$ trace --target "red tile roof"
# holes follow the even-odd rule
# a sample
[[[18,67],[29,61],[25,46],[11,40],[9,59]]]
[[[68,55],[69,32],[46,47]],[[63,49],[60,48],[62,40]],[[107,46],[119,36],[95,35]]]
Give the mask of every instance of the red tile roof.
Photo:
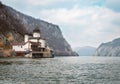
[[[33,42],[29,41],[25,43],[26,42],[23,42],[19,43],[21,42],[13,42],[14,47],[15,46],[18,45],[22,46],[26,44],[27,43],[31,43],[33,45],[41,45],[41,43],[39,42]]]
[[[26,43],[22,42],[13,42],[13,45],[24,45]]]
[[[31,42],[31,41],[29,42],[33,45],[41,45],[41,43],[39,42]]]

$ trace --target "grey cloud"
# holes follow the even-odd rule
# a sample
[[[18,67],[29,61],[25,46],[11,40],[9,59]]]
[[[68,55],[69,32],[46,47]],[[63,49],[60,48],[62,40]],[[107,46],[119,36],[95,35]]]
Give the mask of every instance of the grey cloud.
[[[105,5],[106,7],[112,9],[113,11],[120,12],[120,0],[106,0]]]

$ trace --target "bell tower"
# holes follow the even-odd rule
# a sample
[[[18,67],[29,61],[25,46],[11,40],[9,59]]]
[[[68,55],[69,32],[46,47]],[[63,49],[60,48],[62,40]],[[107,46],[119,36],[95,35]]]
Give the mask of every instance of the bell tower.
[[[37,26],[33,31],[33,37],[40,37],[40,30]]]

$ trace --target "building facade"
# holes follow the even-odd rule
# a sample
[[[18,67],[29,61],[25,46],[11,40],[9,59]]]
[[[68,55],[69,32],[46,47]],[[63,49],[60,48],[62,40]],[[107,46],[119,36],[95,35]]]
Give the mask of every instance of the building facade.
[[[53,55],[53,50],[50,48],[48,46],[45,39],[42,38],[40,34],[41,34],[40,30],[37,28],[36,27],[33,31],[33,35],[31,36],[27,34],[24,36],[24,42],[20,43],[16,42],[13,43],[13,49],[16,53],[18,55],[22,55],[23,54],[27,57],[33,57],[37,58],[38,57],[52,57]]]

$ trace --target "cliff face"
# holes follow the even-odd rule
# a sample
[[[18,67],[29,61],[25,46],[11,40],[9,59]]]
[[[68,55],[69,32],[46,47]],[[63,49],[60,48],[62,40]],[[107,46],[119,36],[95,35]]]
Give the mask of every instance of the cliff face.
[[[95,55],[98,56],[120,56],[120,38],[116,39],[110,42],[106,43],[102,43],[98,48]]]
[[[12,37],[13,35],[14,41],[19,41],[19,42],[23,41],[24,37],[24,34],[27,33],[32,33],[33,29],[37,27],[39,27],[41,31],[41,36],[46,39],[46,42],[47,40],[49,46],[55,50],[55,55],[75,55],[77,54],[73,52],[70,45],[68,43],[64,38],[60,29],[58,25],[55,25],[44,21],[39,19],[36,19],[34,18],[21,13],[11,8],[0,3],[0,37],[5,44],[6,40],[6,34],[11,33]]]

